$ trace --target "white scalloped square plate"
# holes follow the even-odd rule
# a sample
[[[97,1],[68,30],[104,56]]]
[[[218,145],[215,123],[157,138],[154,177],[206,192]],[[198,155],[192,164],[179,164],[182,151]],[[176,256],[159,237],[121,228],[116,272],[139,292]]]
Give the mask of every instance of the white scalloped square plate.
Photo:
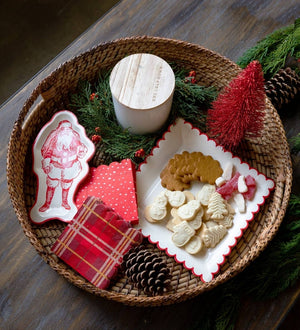
[[[274,181],[268,178],[244,162],[239,158],[233,156],[231,152],[225,151],[222,146],[215,145],[217,144],[190,124],[182,119],[178,119],[164,134],[153,149],[151,153],[141,165],[136,174],[136,180],[138,201],[139,223],[138,228],[140,228],[144,236],[148,237],[149,241],[157,245],[160,249],[165,250],[168,255],[174,257],[178,263],[183,263],[184,267],[191,270],[196,276],[200,276],[203,282],[207,282],[211,281],[235,245],[254,216],[259,210],[274,187]],[[161,223],[151,224],[144,218],[144,210],[146,206],[152,203],[154,199],[164,188],[161,186],[160,177],[161,172],[173,155],[184,151],[192,152],[199,151],[206,155],[211,155],[214,159],[218,160],[222,168],[229,162],[233,163],[236,171],[243,175],[250,175],[255,178],[257,186],[256,192],[254,198],[250,201],[246,201],[247,209],[245,213],[239,213],[235,204],[231,202],[236,212],[234,216],[233,225],[219,244],[214,248],[206,248],[195,255],[188,254],[184,249],[177,247],[172,243],[171,238],[172,232],[165,227],[168,218]],[[200,190],[203,184],[199,182],[194,182],[189,190],[195,194]]]

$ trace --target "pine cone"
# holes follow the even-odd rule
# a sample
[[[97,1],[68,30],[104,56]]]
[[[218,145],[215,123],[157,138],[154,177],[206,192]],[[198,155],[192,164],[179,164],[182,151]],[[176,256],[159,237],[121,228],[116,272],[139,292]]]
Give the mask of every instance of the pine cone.
[[[166,291],[170,283],[170,271],[165,262],[155,253],[148,251],[142,244],[130,250],[124,257],[122,262],[121,267],[123,271],[128,278],[130,282],[134,284],[138,289],[143,289],[146,294],[154,295],[161,294]]]
[[[277,110],[280,110],[282,106],[287,104],[294,99],[297,94],[299,93],[300,89],[300,79],[296,72],[289,67],[285,68],[286,69],[281,69],[275,74],[273,78],[266,82],[265,86],[265,90],[267,95],[270,99],[272,103]]]

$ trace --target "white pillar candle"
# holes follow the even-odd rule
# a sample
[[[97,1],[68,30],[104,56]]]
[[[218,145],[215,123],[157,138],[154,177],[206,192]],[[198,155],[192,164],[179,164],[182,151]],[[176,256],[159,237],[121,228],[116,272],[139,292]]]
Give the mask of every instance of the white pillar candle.
[[[154,132],[160,129],[166,121],[170,113],[175,85],[175,77],[173,71],[168,63],[156,55],[142,53],[127,56],[116,64],[111,73],[110,80],[110,85],[116,116],[119,123],[123,128],[128,128],[131,133],[136,134],[145,134]]]

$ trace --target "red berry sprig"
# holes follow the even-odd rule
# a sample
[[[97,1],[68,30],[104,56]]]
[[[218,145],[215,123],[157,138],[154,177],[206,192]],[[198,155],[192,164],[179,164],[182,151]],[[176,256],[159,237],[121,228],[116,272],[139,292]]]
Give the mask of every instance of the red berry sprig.
[[[92,140],[95,144],[99,143],[102,139],[100,135],[96,134],[92,136]]]
[[[134,155],[135,157],[140,158],[144,158],[145,156],[145,152],[143,148],[142,148],[138,150],[137,150]]]
[[[92,137],[92,141],[96,144],[100,142],[102,139],[102,137],[98,134],[94,134]],[[100,127],[95,127],[95,131],[96,133],[100,133],[101,130]]]
[[[186,79],[184,80],[186,83],[189,82],[193,84],[197,83],[196,82],[196,73],[194,70],[190,71],[188,76],[184,78]]]
[[[98,96],[96,93],[92,93],[91,95],[90,93],[90,101],[94,101],[95,97],[97,100]]]

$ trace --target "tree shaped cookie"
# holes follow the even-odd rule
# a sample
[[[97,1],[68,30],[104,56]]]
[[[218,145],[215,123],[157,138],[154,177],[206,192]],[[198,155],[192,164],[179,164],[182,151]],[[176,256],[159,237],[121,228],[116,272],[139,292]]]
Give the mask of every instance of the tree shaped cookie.
[[[218,192],[214,192],[211,196],[209,200],[208,205],[207,214],[209,214],[211,219],[217,219],[219,220],[224,218],[224,216],[228,214],[228,210],[227,210],[226,206],[222,197]]]
[[[207,248],[214,248],[222,239],[226,234],[227,232],[226,228],[221,225],[219,225],[216,223],[213,225],[209,225],[207,222],[206,224],[203,228],[202,233],[202,237],[204,244]]]

